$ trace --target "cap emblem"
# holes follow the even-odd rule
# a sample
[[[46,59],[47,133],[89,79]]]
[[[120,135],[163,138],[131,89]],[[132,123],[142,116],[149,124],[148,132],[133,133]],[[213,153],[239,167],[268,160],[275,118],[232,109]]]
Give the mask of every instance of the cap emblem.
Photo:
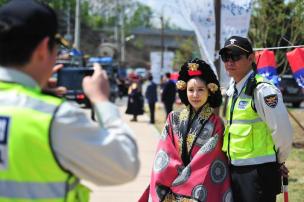
[[[235,39],[230,39],[230,44],[234,44],[237,40]]]

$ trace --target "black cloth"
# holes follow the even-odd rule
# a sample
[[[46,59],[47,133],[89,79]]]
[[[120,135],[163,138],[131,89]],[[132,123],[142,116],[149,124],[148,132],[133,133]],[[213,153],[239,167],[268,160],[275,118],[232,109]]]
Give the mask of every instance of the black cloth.
[[[148,103],[150,112],[150,123],[155,123],[155,103]]]
[[[256,165],[244,166],[235,166],[231,165],[232,189],[234,200],[234,202],[276,202],[276,195],[281,192],[281,177],[279,169],[279,165],[274,162],[272,163],[268,163]]]
[[[176,92],[176,88],[175,83],[171,80],[169,80],[169,81],[165,83],[163,89],[161,97],[161,101],[164,103],[166,112],[168,117],[168,114],[172,111],[174,102],[175,102]]]
[[[155,103],[156,103],[158,99],[157,98],[157,86],[152,80],[149,85],[147,87],[145,94],[145,96],[148,102],[150,113],[150,123],[154,123],[155,121]]]
[[[141,92],[136,89],[134,89],[128,96],[128,102],[126,112],[126,114],[138,115],[142,115],[144,112],[143,108],[144,100],[142,95]]]

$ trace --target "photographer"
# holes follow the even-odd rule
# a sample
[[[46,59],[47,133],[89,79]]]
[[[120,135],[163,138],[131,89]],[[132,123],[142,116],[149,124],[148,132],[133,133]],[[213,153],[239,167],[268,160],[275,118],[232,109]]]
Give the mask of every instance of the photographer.
[[[31,0],[13,0],[0,8],[0,144],[0,199],[7,201],[13,201],[17,200],[30,201],[50,200],[55,201],[89,201],[89,190],[79,183],[79,178],[87,180],[99,185],[113,185],[127,182],[135,178],[139,169],[139,163],[137,146],[130,130],[120,117],[117,107],[108,101],[109,87],[106,73],[96,65],[94,74],[85,78],[82,83],[84,91],[92,103],[95,109],[99,125],[94,124],[84,111],[73,104],[59,98],[45,94],[41,90],[48,82],[55,62],[57,48],[55,43],[60,41],[56,34],[57,30],[57,20],[55,12],[47,6]]]

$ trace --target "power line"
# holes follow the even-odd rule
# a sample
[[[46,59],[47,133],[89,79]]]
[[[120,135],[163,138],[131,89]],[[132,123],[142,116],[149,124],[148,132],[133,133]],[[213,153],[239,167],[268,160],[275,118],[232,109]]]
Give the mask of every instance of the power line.
[[[294,45],[292,46],[285,46],[273,47],[259,48],[253,48],[254,51],[265,50],[266,49],[270,50],[285,49],[293,48],[304,47],[304,45]]]

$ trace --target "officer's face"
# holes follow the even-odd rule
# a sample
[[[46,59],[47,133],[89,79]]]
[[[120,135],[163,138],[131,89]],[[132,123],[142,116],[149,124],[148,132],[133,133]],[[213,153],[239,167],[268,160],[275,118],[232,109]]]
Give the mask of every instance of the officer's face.
[[[206,85],[201,79],[197,78],[191,78],[187,83],[187,95],[189,102],[193,108],[197,111],[203,104],[205,104],[208,98],[209,93]]]
[[[225,65],[225,68],[229,75],[230,76],[237,82],[238,82],[252,69],[253,55],[254,54],[250,54],[248,57],[246,54],[240,54],[232,53],[232,51],[228,51],[223,54],[222,59]]]

